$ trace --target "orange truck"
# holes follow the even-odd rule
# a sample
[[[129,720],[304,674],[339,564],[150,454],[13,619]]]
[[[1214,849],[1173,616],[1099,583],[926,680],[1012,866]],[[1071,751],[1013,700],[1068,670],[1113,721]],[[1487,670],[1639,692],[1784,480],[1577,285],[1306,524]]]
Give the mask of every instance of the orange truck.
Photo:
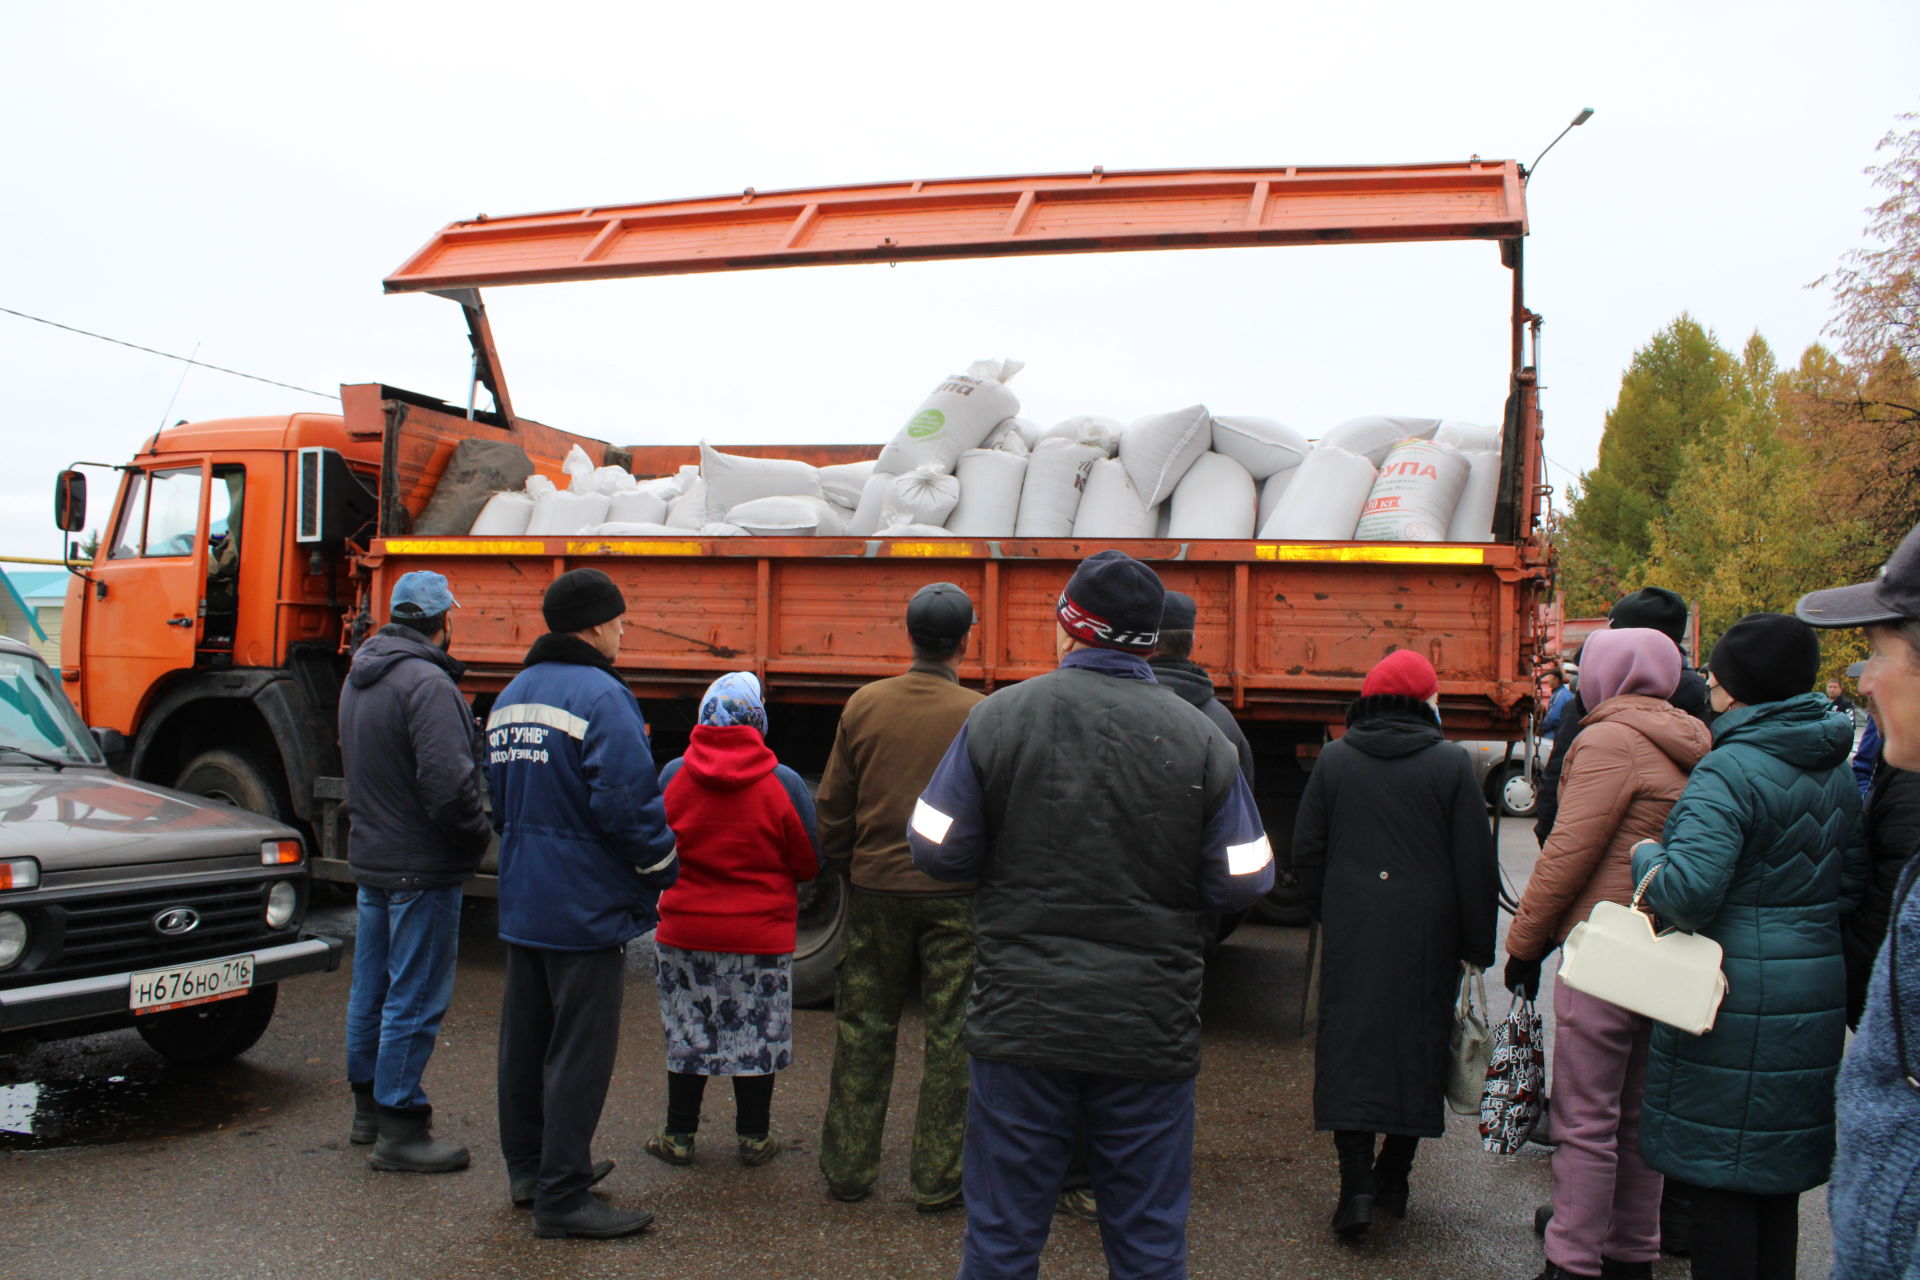
[[[375,384],[343,385],[341,410],[182,424],[152,435],[123,466],[96,556],[73,575],[63,637],[61,678],[87,723],[107,731],[128,774],[233,802],[309,831],[316,876],[347,880],[335,705],[350,651],[382,622],[394,579],[413,568],[444,572],[461,602],[454,642],[477,713],[483,716],[539,632],[542,590],[566,569],[590,564],[611,573],[634,604],[618,665],[645,709],[661,761],[681,750],[699,693],[722,671],[754,670],[774,703],[772,746],[804,774],[822,768],[844,699],[864,683],[902,670],[909,657],[900,619],[911,592],[932,579],[958,582],[977,601],[980,623],[960,677],[987,691],[1053,667],[1052,604],[1075,562],[1101,545],[1068,539],[446,537],[410,533],[457,444],[472,437],[515,443],[552,479],[571,445],[646,477],[698,460],[693,443],[619,448],[519,416],[513,405],[479,290],[508,284],[861,262],[1350,242],[1492,240],[1511,279],[1510,376],[1503,397],[1504,469],[1490,544],[1142,540],[1117,543],[1200,603],[1195,652],[1255,747],[1259,800],[1282,849],[1305,774],[1371,665],[1392,648],[1416,648],[1436,664],[1446,728],[1460,739],[1524,737],[1552,559],[1541,525],[1541,433],[1534,359],[1539,320],[1521,299],[1525,172],[1515,162],[1474,161],[1426,165],[1090,173],[823,188],[480,219],[448,225],[384,282],[389,292],[433,291],[462,306],[475,361],[466,407]],[[833,876],[807,893],[798,968],[803,996],[829,985],[846,896]],[[875,444],[723,446],[824,464],[877,457]],[[61,473],[55,517],[68,532],[86,527],[84,472]],[[494,407],[473,407],[483,385]]]

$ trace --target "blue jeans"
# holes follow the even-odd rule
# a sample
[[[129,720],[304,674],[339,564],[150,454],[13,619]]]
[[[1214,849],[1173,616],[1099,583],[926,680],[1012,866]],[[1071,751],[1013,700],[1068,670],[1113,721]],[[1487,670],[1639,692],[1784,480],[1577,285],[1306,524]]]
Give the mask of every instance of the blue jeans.
[[[420,1082],[452,996],[460,916],[461,888],[394,890],[363,886],[358,889],[358,923],[346,1028],[347,1071],[350,1083],[373,1082],[376,1103],[396,1108],[425,1106],[428,1100]]]

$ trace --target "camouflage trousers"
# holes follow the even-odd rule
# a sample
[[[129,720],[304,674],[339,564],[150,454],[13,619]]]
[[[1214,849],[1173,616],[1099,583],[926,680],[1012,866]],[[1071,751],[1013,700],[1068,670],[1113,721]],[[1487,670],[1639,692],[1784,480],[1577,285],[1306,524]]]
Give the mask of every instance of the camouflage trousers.
[[[846,1195],[866,1191],[877,1180],[895,1061],[897,1031],[904,1002],[917,981],[925,1022],[924,1070],[919,1093],[909,1176],[916,1201],[933,1205],[960,1195],[968,1093],[968,1065],[962,1035],[973,964],[972,900],[970,896],[891,896],[854,891],[837,975],[837,1034],[829,1098],[820,1146],[820,1166],[831,1188]]]

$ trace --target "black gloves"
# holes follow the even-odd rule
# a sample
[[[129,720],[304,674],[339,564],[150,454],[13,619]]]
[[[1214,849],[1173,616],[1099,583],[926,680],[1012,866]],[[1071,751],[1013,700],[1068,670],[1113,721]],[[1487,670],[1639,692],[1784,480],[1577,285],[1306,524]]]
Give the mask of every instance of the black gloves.
[[[1542,959],[1526,960],[1511,956],[1505,968],[1504,984],[1510,992],[1521,999],[1532,1001],[1537,997],[1540,985],[1542,964]]]

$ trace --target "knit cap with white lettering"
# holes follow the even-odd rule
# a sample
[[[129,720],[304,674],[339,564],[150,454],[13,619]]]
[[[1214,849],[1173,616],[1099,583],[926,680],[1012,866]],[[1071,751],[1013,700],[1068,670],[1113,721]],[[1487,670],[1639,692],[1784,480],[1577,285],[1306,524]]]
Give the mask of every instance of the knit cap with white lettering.
[[[1151,568],[1118,550],[1107,550],[1086,558],[1075,570],[1057,604],[1058,624],[1075,640],[1088,645],[1144,654],[1155,648],[1166,595],[1160,580]]]

